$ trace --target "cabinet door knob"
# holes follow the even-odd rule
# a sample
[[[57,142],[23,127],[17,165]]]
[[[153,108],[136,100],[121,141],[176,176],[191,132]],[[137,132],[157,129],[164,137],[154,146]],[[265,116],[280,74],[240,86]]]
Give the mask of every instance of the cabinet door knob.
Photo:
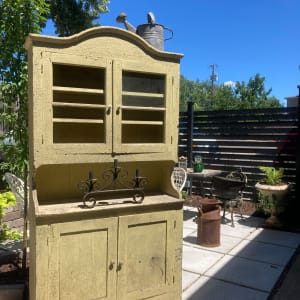
[[[112,107],[111,105],[108,105],[106,111],[107,114],[109,115],[111,113]]]
[[[123,263],[121,262],[119,262],[117,267],[117,271],[120,271],[122,269]]]
[[[121,106],[118,106],[116,112],[117,115],[119,115],[121,111]]]
[[[115,263],[114,261],[111,261],[109,265],[109,270],[113,270]]]

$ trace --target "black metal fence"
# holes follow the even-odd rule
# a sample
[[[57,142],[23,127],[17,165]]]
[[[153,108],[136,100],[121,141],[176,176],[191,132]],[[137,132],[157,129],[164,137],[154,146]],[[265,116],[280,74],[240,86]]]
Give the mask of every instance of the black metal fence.
[[[248,183],[245,192],[245,198],[251,199],[255,199],[256,193],[254,186],[257,181],[261,179],[263,175],[258,166],[268,166],[281,167],[285,168],[285,180],[292,183],[292,194],[295,189],[296,177],[296,162],[299,157],[299,113],[297,108],[278,108],[239,110],[205,111],[193,111],[191,103],[188,112],[181,112],[179,123],[179,144],[178,155],[187,157],[191,167],[193,155],[199,154],[202,156],[205,168],[220,170],[226,172],[241,168],[248,178]]]

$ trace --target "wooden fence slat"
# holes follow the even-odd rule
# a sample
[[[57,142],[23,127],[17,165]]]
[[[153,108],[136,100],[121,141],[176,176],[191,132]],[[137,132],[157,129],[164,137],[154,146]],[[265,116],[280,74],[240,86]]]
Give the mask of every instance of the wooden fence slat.
[[[233,110],[203,111],[193,111],[193,154],[201,154],[206,168],[214,169],[229,172],[236,168],[241,167],[248,177],[249,181],[247,188],[249,199],[255,199],[255,192],[254,185],[263,175],[258,168],[260,165],[282,167],[286,168],[285,175],[292,183],[296,183],[296,171],[297,143],[299,131],[299,124],[297,108],[269,108],[267,109]],[[179,139],[178,154],[188,156],[187,149],[189,115],[185,112],[180,112],[179,127]]]

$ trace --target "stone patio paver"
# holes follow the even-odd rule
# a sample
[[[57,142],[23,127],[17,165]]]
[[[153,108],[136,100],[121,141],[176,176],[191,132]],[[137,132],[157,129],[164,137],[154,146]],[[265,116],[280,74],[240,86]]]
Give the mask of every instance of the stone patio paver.
[[[184,207],[183,244],[183,265],[182,298],[185,300],[194,300],[203,299],[222,300],[228,299],[233,300],[248,299],[259,300],[268,299],[270,293],[280,277],[285,267],[295,252],[300,243],[300,234],[261,228],[264,220],[260,218],[236,215],[234,217],[235,227],[232,227],[227,214],[226,216],[227,220],[221,224],[221,245],[217,247],[204,247],[197,244],[197,212],[195,208],[188,208]]]
[[[289,247],[280,246],[262,242],[258,242],[249,240],[244,240],[232,250],[228,253],[231,255],[249,259],[281,266],[285,266],[288,263],[295,250]]]
[[[255,230],[251,235],[247,237],[247,239],[274,244],[275,245],[279,245],[293,248],[297,248],[299,246],[300,242],[300,234],[296,233],[289,232],[276,230],[259,228],[260,229]]]
[[[228,255],[226,255],[207,271],[205,275],[228,282],[239,285],[263,291],[270,292],[280,275],[283,270],[283,267],[242,258]]]
[[[192,272],[200,274],[202,274],[214,265],[217,261],[221,259],[223,255],[219,253],[194,247],[183,245],[183,270]]]
[[[240,238],[222,234],[220,238],[220,246],[214,247],[211,248],[202,246],[197,244],[197,230],[191,232],[190,235],[184,237],[183,240],[183,244],[186,245],[191,245],[198,248],[206,250],[209,250],[225,254],[227,253],[236,246],[240,243],[241,243],[242,239]]]
[[[182,300],[197,300],[201,299],[210,300],[265,300],[268,298],[268,293],[248,288],[238,285],[229,283],[219,280],[205,276],[201,276],[191,287],[182,294]]]

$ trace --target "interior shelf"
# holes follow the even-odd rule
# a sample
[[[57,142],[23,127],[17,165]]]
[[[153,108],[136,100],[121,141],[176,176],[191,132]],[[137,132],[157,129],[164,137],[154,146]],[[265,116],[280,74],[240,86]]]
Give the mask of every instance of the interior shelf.
[[[53,105],[53,107],[65,107],[82,108],[89,108],[98,109],[102,109],[106,108],[106,105],[96,104],[92,104],[78,103],[60,102],[54,102]]]
[[[154,107],[148,106],[150,107],[138,106],[122,106],[122,109],[125,110],[131,110],[148,111],[164,111],[167,110],[163,107]]]
[[[53,123],[83,123],[98,124],[102,124],[104,123],[103,120],[87,119],[82,119],[60,118],[53,118]]]
[[[96,94],[104,94],[104,90],[103,89],[99,89],[83,88],[72,87],[60,86],[53,86],[53,91],[66,92],[79,93]]]
[[[146,121],[130,120],[125,120],[127,121],[122,121],[122,124],[144,125],[162,125],[164,124],[163,121]]]
[[[122,95],[127,96],[144,97],[161,98],[163,99],[164,98],[164,94],[160,93],[152,93],[138,92],[134,92],[124,91],[123,90]]]

